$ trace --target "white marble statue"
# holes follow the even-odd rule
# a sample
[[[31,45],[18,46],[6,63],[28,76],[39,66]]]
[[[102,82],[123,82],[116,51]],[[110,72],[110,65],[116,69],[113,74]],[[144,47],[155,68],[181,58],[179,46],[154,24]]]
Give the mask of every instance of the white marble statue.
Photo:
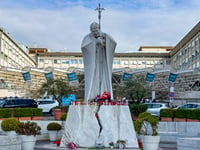
[[[114,53],[116,45],[116,43],[112,37],[105,33],[101,32],[99,28],[99,24],[95,22],[94,22],[90,25],[90,29],[91,33],[85,36],[82,42],[81,46],[82,54],[83,54],[85,78],[85,102],[87,103],[89,99],[92,99],[106,91],[109,91],[111,95],[111,99],[113,99],[112,82],[112,66]]]

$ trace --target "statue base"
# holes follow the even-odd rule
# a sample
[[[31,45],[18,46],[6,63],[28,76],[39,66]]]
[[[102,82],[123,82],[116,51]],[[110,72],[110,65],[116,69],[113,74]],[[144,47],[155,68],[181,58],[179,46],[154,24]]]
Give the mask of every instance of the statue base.
[[[95,147],[95,141],[99,135],[99,129],[100,129],[95,113],[97,109],[98,105],[71,105],[69,108],[65,125],[64,132],[62,136],[60,147],[66,147],[66,144],[70,143],[74,143],[79,147]],[[138,144],[137,139],[132,120],[129,108],[127,105],[102,105],[98,113],[103,128],[101,134],[104,144],[105,147],[109,147],[109,143],[112,142],[116,143],[118,140],[122,140],[126,141],[126,147],[129,148],[138,148]]]

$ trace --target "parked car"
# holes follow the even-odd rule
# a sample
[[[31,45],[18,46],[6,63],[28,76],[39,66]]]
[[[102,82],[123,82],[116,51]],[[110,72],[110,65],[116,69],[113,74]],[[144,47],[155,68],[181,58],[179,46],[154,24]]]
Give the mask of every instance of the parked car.
[[[179,108],[186,109],[200,109],[200,103],[186,103],[188,104],[184,104],[176,107],[175,109],[181,109]]]
[[[165,109],[168,108],[168,104],[166,103],[144,103],[146,104],[148,108],[147,107],[147,112],[151,113],[154,117],[155,116],[160,117],[160,111],[161,109]]]
[[[36,107],[36,108],[38,107],[37,102],[33,99],[22,99],[18,98],[16,99],[9,99],[9,100],[7,99],[0,102],[0,107],[5,108],[11,108],[26,107]]]
[[[47,99],[39,99],[38,101],[37,99],[38,107],[39,109],[40,107],[43,111],[43,113],[48,113],[52,115],[53,115],[52,111],[54,107],[59,106],[59,104],[57,100]]]

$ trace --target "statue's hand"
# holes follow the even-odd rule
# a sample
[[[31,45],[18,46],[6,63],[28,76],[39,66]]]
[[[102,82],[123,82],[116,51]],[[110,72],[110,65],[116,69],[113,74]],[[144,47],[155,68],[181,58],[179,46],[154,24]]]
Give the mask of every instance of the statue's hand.
[[[96,44],[99,46],[105,46],[105,38],[103,37],[99,37],[97,38],[96,39]]]

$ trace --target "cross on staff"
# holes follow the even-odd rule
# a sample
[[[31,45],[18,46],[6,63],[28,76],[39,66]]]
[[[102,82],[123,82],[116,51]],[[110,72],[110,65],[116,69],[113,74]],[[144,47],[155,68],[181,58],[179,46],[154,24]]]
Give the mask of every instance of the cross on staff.
[[[100,2],[98,6],[95,10],[98,11],[98,15],[99,23],[99,30],[101,27],[101,12],[106,9],[100,7]]]

